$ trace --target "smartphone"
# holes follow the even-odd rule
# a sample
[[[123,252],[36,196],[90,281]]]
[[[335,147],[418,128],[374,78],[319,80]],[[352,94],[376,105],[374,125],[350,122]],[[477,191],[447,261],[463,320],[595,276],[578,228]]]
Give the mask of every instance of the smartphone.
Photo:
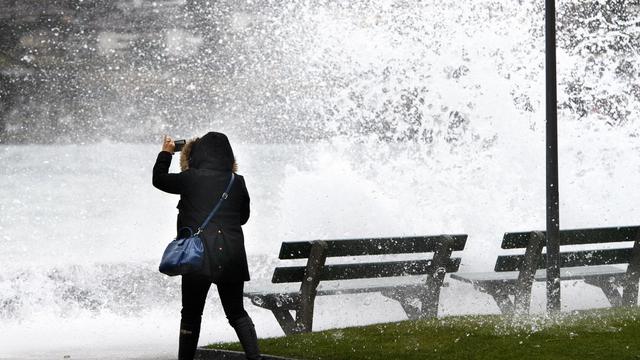
[[[182,139],[183,140],[176,140],[174,141],[175,145],[175,147],[174,151],[176,152],[180,152],[186,143],[186,140]]]

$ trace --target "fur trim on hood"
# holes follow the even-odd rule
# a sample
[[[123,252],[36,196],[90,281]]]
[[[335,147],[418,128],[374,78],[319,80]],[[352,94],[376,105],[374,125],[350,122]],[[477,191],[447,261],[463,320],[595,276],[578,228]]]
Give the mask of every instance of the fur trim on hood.
[[[191,152],[193,145],[199,138],[195,138],[186,142],[182,149],[180,157],[180,165],[181,171],[185,171],[185,170],[189,169],[189,161]]]
[[[189,161],[191,157],[191,153],[193,145],[201,138],[197,137],[186,142],[181,151],[180,158],[180,165],[181,171],[185,171],[189,169]],[[232,170],[235,174],[238,170],[238,165],[234,158],[233,166]]]

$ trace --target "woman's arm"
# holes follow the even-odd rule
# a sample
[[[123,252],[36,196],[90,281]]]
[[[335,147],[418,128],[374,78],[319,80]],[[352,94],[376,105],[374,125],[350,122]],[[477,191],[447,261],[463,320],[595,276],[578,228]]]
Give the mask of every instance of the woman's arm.
[[[162,151],[158,155],[153,170],[153,175],[152,182],[153,186],[163,191],[174,194],[182,194],[186,188],[185,179],[185,173],[170,174],[169,170],[175,145],[170,137],[165,136],[163,143]]]
[[[248,220],[250,215],[250,199],[246,186],[245,182],[243,177],[239,177],[243,180],[241,182],[242,194],[242,198],[241,221],[241,225],[245,225]]]

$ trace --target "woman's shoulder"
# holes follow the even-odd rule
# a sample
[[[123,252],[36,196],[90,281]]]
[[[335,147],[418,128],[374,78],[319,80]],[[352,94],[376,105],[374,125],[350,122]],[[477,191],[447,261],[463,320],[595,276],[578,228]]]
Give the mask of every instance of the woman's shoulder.
[[[201,169],[191,168],[182,172],[186,177],[199,178],[212,178],[212,177],[221,179],[225,179],[229,180],[230,176],[230,172],[226,171],[207,169]],[[244,176],[238,173],[234,173],[235,181],[239,181],[243,183],[245,182]]]
[[[246,186],[246,184],[244,176],[240,174],[236,173],[234,173],[236,177],[237,180],[241,183]]]

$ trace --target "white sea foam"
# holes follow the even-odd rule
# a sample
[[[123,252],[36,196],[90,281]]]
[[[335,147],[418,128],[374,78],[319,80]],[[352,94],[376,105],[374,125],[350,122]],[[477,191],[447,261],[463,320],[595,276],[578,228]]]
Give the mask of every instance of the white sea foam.
[[[46,354],[70,354],[74,358],[154,354],[172,356],[179,317],[179,282],[156,273],[157,260],[174,230],[176,196],[161,193],[150,186],[150,174],[158,145],[102,144],[79,146],[5,146],[0,153],[3,173],[0,255],[4,260],[0,277],[1,357],[42,357]],[[281,241],[396,235],[469,233],[461,271],[491,270],[503,232],[544,228],[544,159],[541,131],[512,131],[487,150],[459,148],[425,156],[415,148],[350,143],[344,140],[302,145],[249,145],[236,142],[236,152],[252,196],[252,218],[245,229],[253,279],[269,280]],[[588,131],[564,125],[561,130],[561,223],[563,228],[637,224],[640,179],[633,174],[640,168],[635,140],[616,130]],[[400,306],[377,295],[318,298],[315,323],[316,329],[405,319]],[[471,287],[454,282],[444,290],[440,314],[491,313],[498,310],[488,296],[476,293]],[[205,316],[201,343],[234,339],[212,290]],[[565,309],[607,306],[603,295],[587,286],[569,282],[563,294]],[[270,313],[246,303],[262,336],[276,336],[282,333]],[[534,311],[543,311],[544,288],[534,288]],[[334,313],[336,301],[342,304],[339,317]],[[368,318],[357,316],[366,307]]]

